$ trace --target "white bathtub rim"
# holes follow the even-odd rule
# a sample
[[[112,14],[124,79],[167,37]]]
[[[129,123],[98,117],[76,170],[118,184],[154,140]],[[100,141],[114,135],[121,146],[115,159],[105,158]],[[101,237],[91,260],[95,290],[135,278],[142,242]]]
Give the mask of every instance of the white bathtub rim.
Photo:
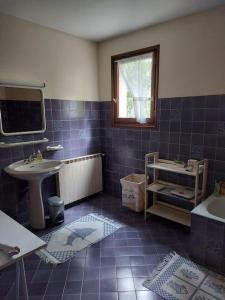
[[[212,219],[210,220],[215,220],[219,222],[225,223],[225,218],[223,218],[216,216],[212,214],[208,211],[208,205],[215,201],[219,200],[220,199],[224,201],[225,201],[225,196],[221,196],[221,195],[217,197],[212,194],[205,200],[200,204],[194,208],[191,212],[193,214],[207,218]]]

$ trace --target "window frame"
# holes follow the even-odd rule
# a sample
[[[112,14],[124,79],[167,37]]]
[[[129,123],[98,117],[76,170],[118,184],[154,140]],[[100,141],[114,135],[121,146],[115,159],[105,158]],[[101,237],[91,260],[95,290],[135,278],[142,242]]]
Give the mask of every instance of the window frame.
[[[111,57],[111,77],[112,99],[112,127],[126,127],[145,128],[149,127],[152,128],[156,127],[156,106],[158,98],[158,88],[159,66],[159,59],[160,45],[157,45],[145,48],[137,50],[124,53],[112,56]],[[153,53],[152,76],[151,93],[152,97],[151,106],[152,115],[151,118],[148,118],[146,123],[142,124],[138,123],[134,118],[118,118],[119,108],[119,77],[118,60],[122,59],[141,55],[148,53]]]

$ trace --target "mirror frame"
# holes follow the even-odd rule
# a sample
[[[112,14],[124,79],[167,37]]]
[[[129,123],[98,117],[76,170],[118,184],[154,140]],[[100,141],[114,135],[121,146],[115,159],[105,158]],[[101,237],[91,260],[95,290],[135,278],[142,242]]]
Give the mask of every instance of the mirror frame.
[[[42,133],[46,131],[46,120],[45,111],[44,98],[43,89],[40,87],[36,87],[23,85],[23,86],[18,85],[14,85],[8,84],[10,85],[5,84],[1,84],[0,86],[4,87],[8,87],[23,88],[36,89],[40,90],[41,94],[41,110],[42,124],[42,128],[41,130],[31,131],[17,132],[13,132],[7,133],[9,132],[4,132],[3,127],[2,119],[1,106],[0,109],[0,133],[5,136],[9,136],[22,135],[31,134]]]

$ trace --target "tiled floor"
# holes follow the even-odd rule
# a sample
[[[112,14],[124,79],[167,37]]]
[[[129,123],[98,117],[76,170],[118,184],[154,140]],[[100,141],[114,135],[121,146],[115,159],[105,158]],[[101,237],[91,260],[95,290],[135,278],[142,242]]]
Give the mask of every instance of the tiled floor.
[[[146,223],[145,222],[142,214],[138,214],[121,207],[121,200],[104,194],[92,198],[73,207],[65,211],[65,222],[68,223],[78,218],[91,212],[96,212],[117,220],[122,222],[127,225],[100,242],[78,253],[76,257],[65,263],[55,267],[41,262],[37,256],[33,255],[27,258],[25,262],[28,280],[29,292],[31,300],[126,300],[156,300],[163,299],[152,292],[145,289],[142,284],[154,268],[166,254],[174,250],[183,255],[188,255],[188,247],[189,233],[188,229],[177,224],[155,217],[150,217]],[[0,274],[0,300],[11,299],[15,299],[14,292],[15,267],[11,267]]]

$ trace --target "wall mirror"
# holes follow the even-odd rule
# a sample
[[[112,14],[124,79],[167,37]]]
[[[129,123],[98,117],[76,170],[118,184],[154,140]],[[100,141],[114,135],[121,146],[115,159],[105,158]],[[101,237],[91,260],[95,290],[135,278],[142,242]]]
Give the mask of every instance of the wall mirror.
[[[46,129],[46,124],[44,104],[43,91],[39,88],[14,86],[0,85],[0,133],[6,136],[38,133],[44,132]]]

